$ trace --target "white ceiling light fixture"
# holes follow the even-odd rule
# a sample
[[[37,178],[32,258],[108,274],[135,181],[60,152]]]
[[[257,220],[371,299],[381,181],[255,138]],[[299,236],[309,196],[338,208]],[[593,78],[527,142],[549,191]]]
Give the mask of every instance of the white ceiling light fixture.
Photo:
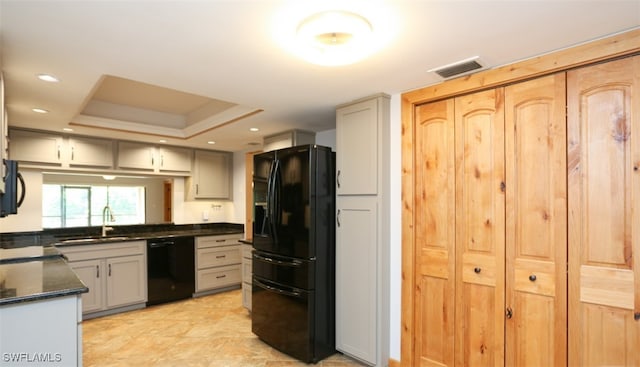
[[[32,108],[32,111],[37,113],[44,114],[48,113],[49,111],[45,109],[41,108]]]
[[[315,64],[327,66],[335,66],[351,64],[361,60],[370,55],[374,50],[373,26],[367,19],[353,12],[337,10],[330,10],[315,14],[303,20],[299,25],[296,31],[296,36],[298,44],[298,54],[304,59]]]

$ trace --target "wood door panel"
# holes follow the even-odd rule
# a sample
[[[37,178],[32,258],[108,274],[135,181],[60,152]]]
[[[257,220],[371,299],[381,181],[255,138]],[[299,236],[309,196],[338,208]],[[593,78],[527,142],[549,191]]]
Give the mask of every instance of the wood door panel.
[[[502,316],[502,303],[498,304],[495,295],[496,289],[492,286],[485,286],[466,283],[461,287],[463,296],[466,302],[460,306],[461,312],[461,328],[456,328],[462,341],[463,349],[458,351],[458,355],[462,354],[465,363],[459,365],[472,366],[502,366],[504,346],[502,340],[498,336],[504,332],[499,323],[495,323],[496,315]]]
[[[422,366],[454,366],[455,292],[455,201],[454,106],[453,99],[419,106],[415,110],[417,122],[415,137],[416,158],[414,172],[416,172],[414,205],[416,209],[415,224],[416,243],[414,256],[415,262],[415,302],[414,314],[416,329],[414,336],[414,359]]]
[[[585,229],[584,255],[585,264],[600,264],[607,266],[630,268],[631,253],[628,238],[630,222],[624,218],[629,218],[630,202],[629,192],[631,172],[625,169],[630,163],[630,153],[631,145],[629,141],[631,129],[627,116],[626,106],[630,106],[630,100],[632,91],[629,85],[610,83],[591,89],[580,97],[583,108],[581,112],[583,116],[582,127],[585,131],[583,143],[584,150],[583,163],[585,180],[584,195],[585,213]],[[608,242],[612,246],[602,246]]]
[[[564,276],[559,277],[557,274],[557,268],[555,263],[543,261],[536,261],[521,259],[514,260],[513,279],[513,291],[518,292],[524,292],[554,297],[557,293],[556,286],[566,293],[566,287],[563,283]]]
[[[456,182],[456,366],[504,366],[504,272],[505,240],[504,123],[503,88],[496,89],[455,98]]]
[[[453,357],[451,347],[454,342],[453,334],[449,331],[454,327],[453,308],[452,299],[449,295],[453,293],[450,282],[446,279],[441,279],[425,276],[419,284],[418,289],[420,293],[418,308],[423,311],[417,315],[417,330],[422,337],[419,343],[416,344],[417,351],[420,358],[420,366],[451,366],[450,361]]]
[[[583,302],[628,309],[633,309],[634,305],[634,276],[633,271],[617,269],[605,269],[598,267],[583,265],[580,270],[580,301]]]
[[[513,344],[517,346],[514,351],[514,360],[507,363],[507,366],[529,367],[552,366],[565,365],[555,361],[557,343],[566,344],[564,340],[558,340],[553,327],[549,327],[549,320],[555,320],[557,317],[555,313],[555,302],[554,297],[541,295],[537,293],[518,292],[513,295],[513,305],[514,313],[511,321],[515,324],[515,333],[509,336],[513,339]]]
[[[487,255],[470,253],[471,254],[465,254],[462,260],[462,282],[496,287],[498,285],[502,288],[502,284],[498,284],[498,278],[502,278],[498,275],[504,270],[504,266],[500,266],[500,264],[496,264],[496,257]]]
[[[514,112],[508,121],[515,126],[513,135],[515,149],[514,181],[509,181],[509,188],[514,190],[514,212],[517,222],[515,249],[517,259],[524,257],[535,259],[553,261],[555,254],[556,213],[561,216],[566,213],[561,206],[566,205],[566,199],[556,203],[556,198],[565,199],[566,195],[559,196],[557,184],[565,184],[560,176],[564,176],[564,165],[559,153],[563,154],[564,129],[562,125],[564,121],[563,115],[557,116],[556,105],[563,106],[564,99],[555,102],[552,88],[550,93],[545,90],[539,91],[537,86],[532,87],[533,91],[527,90],[527,84],[506,89]],[[563,217],[556,219],[561,223],[567,222]],[[549,83],[553,89],[553,77]],[[539,81],[534,82],[546,86]]]
[[[574,70],[567,73],[569,164],[569,250],[569,306],[571,311],[569,321],[569,365],[593,366],[604,365],[640,366],[640,355],[637,351],[640,339],[640,217],[640,57],[636,56]]]
[[[585,304],[582,311],[584,316],[583,347],[579,352],[582,356],[582,360],[586,362],[580,366],[637,366],[637,350],[638,344],[633,342],[637,334],[636,327],[637,323],[626,309],[607,307],[591,304]]]
[[[469,209],[465,216],[465,229],[461,243],[465,248],[464,252],[480,252],[490,254],[495,254],[494,243],[495,230],[493,221],[497,214],[494,205],[496,194],[494,176],[495,165],[499,165],[503,163],[496,160],[495,151],[501,142],[496,142],[494,134],[496,126],[494,110],[480,109],[462,115],[459,119],[463,129],[464,158],[459,169],[463,170],[464,180],[458,183],[462,186],[462,206]]]

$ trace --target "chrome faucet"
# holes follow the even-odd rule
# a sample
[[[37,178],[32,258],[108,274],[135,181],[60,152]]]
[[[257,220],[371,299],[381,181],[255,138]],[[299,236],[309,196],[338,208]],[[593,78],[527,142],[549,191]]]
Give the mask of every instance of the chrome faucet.
[[[115,219],[113,215],[113,213],[109,205],[107,205],[103,208],[102,217],[102,237],[106,236],[107,232],[107,231],[111,231],[115,228],[105,225],[108,221],[112,222],[116,220]],[[107,218],[107,214],[109,215],[108,220]]]

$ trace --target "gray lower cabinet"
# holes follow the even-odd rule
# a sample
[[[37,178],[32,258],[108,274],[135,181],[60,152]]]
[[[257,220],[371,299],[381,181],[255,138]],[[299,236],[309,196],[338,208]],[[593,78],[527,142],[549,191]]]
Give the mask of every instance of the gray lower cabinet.
[[[2,366],[82,366],[82,319],[80,309],[81,300],[80,295],[71,295],[62,297],[58,297],[34,301],[16,303],[3,306],[0,312],[2,327],[0,327],[0,349],[2,353]],[[49,359],[33,360],[37,357],[43,357]]]
[[[251,311],[252,307],[252,252],[253,248],[252,245],[244,244],[241,245],[242,257],[242,302],[244,307],[250,311]]]
[[[240,285],[242,281],[241,274],[241,259],[240,244],[239,240],[242,238],[242,234],[234,234],[230,235],[226,235],[204,236],[196,237],[196,295],[210,293],[231,287],[236,287]]]
[[[144,307],[147,299],[146,264],[146,241],[128,241],[126,242],[97,245],[83,245],[63,246],[57,247],[68,259],[69,265],[88,288],[89,292],[82,295],[83,312],[85,319],[106,314]]]

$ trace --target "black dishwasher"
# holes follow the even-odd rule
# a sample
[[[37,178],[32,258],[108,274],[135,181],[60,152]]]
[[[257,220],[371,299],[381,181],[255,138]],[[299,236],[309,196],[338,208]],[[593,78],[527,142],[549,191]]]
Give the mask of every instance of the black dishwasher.
[[[192,297],[195,290],[194,237],[164,237],[166,238],[147,239],[147,258],[148,296],[147,305],[154,305]]]

